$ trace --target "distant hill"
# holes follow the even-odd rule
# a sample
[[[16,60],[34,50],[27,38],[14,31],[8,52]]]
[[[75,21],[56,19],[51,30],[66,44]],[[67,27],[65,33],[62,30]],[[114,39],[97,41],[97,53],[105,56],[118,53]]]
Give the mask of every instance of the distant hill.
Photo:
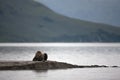
[[[96,23],[74,19],[67,17],[61,15],[56,13],[43,5],[39,3],[32,0],[0,0],[0,42],[120,42],[120,28],[109,25]]]

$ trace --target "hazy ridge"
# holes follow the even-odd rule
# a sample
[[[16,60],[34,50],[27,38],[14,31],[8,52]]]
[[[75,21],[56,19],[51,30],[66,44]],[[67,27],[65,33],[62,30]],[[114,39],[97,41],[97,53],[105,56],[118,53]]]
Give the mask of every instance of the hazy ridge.
[[[96,23],[69,18],[58,14],[54,12],[48,8],[41,4],[32,0],[0,0],[0,42],[120,42],[120,28],[109,25]]]

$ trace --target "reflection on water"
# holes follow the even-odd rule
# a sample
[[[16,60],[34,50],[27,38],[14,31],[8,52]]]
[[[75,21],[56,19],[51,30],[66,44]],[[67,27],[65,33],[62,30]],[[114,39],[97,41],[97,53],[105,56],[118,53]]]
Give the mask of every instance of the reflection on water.
[[[54,70],[50,70],[46,71],[42,70],[37,71],[31,70],[27,70],[11,71],[0,71],[0,80],[120,80],[120,75],[119,77],[120,72],[120,68],[80,68],[78,69],[66,69]]]
[[[34,56],[36,52],[36,51],[41,50],[42,52],[46,52],[49,56],[48,59],[51,60],[66,62],[74,64],[83,65],[88,65],[96,64],[101,65],[99,64],[110,65],[120,65],[120,44],[91,44],[81,44],[67,44],[63,45],[63,43],[61,44],[53,44],[53,47],[52,44],[31,44],[25,43],[27,44],[0,44],[0,60],[15,60],[13,61],[21,60],[25,60],[31,61]],[[50,70],[4,70],[6,71],[2,70],[0,72],[0,80],[120,80],[120,75],[119,77],[120,72],[120,68],[79,68],[77,69],[68,69]],[[57,46],[58,45],[60,46]]]
[[[47,73],[48,70],[32,70],[36,73]]]

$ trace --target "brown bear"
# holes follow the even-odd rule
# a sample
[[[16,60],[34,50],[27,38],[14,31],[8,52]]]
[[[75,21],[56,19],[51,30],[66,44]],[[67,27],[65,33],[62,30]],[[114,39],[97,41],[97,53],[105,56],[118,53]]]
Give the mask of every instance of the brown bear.
[[[44,57],[41,51],[37,51],[34,58],[33,57],[33,61],[43,61]]]
[[[48,56],[45,52],[43,55],[41,51],[37,51],[34,58],[33,57],[33,61],[47,61]]]
[[[44,60],[42,61],[47,61],[48,57],[47,53],[45,53],[43,54]]]

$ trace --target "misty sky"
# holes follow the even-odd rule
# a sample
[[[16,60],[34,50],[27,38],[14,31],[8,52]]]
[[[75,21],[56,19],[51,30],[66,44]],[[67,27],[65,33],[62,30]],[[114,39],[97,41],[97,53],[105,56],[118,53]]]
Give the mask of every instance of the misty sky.
[[[53,10],[61,14],[65,14],[64,15],[80,19],[84,20],[97,22],[101,23],[112,24],[110,25],[120,26],[120,0],[36,0],[39,1],[47,6]]]

